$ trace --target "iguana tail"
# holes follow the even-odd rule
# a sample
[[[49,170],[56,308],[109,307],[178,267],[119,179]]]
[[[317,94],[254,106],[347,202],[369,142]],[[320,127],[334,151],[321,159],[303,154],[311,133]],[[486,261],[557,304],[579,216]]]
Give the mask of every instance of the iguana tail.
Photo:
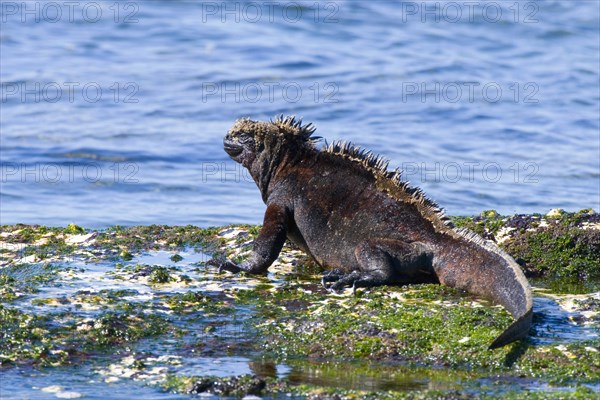
[[[532,293],[531,288],[521,269],[513,258],[492,242],[486,241],[471,231],[459,229],[455,231],[458,235],[447,245],[442,247],[438,259],[434,266],[441,284],[465,290],[476,295],[489,299],[507,309],[515,320],[506,330],[493,341],[489,348],[494,349],[523,338],[527,336],[531,325],[532,317]]]
[[[514,322],[501,334],[490,344],[489,349],[495,349],[501,347],[510,343],[516,340],[526,337],[529,331],[531,325],[532,315],[532,309],[530,308],[528,312],[524,315],[520,317]]]

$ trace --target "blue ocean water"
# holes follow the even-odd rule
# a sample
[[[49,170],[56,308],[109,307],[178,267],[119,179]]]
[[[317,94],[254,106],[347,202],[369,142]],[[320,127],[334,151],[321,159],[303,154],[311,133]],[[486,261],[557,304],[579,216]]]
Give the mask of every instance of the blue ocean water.
[[[419,186],[452,215],[467,215],[493,208],[504,214],[542,212],[557,207],[572,210],[600,207],[600,5],[599,1],[446,1],[424,2],[352,1],[205,2],[178,0],[146,1],[2,2],[0,39],[1,223],[77,224],[95,228],[118,224],[194,224],[204,226],[234,223],[261,223],[264,207],[253,181],[222,151],[222,137],[236,118],[244,116],[265,120],[281,113],[294,114],[316,124],[318,135],[330,140],[344,139],[390,158],[390,167],[403,167],[406,179]]]

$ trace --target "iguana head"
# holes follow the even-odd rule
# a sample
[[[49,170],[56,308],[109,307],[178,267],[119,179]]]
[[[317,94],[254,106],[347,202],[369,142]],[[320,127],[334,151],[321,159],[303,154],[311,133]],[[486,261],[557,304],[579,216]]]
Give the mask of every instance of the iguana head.
[[[276,132],[268,133],[273,130],[269,123],[250,120],[251,119],[239,119],[234,124],[224,138],[224,149],[229,156],[235,161],[245,166],[246,168],[250,168],[261,151],[260,143],[265,135],[272,135]]]
[[[310,137],[315,130],[311,123],[303,127],[301,121],[290,116],[286,117],[280,116],[273,121],[256,121],[245,118],[237,120],[224,138],[224,149],[232,159],[250,169],[257,158],[266,158],[273,159],[285,152],[291,153],[305,147],[314,148],[314,142],[320,138]]]
[[[311,136],[315,129],[311,124],[302,126],[301,120],[297,120],[290,116],[286,117],[280,116],[274,120],[268,121],[256,121],[245,118],[237,120],[224,138],[224,149],[232,159],[247,168],[265,197],[267,186],[275,170],[283,162],[290,162],[303,156],[305,150],[314,149],[314,143],[321,138]]]

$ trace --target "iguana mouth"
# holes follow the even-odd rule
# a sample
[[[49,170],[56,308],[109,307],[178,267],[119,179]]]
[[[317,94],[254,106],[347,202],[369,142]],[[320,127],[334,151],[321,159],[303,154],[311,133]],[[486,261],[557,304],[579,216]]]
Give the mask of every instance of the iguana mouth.
[[[235,157],[241,154],[243,150],[243,146],[236,145],[226,141],[224,141],[224,149],[227,154],[232,157]]]

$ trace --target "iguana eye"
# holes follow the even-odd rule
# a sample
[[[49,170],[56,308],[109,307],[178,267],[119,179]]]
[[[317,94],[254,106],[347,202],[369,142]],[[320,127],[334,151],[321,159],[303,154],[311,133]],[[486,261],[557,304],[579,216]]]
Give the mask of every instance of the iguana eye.
[[[248,134],[244,133],[243,133],[238,136],[238,141],[243,144],[246,144],[251,142],[252,140],[253,142],[253,137]]]

